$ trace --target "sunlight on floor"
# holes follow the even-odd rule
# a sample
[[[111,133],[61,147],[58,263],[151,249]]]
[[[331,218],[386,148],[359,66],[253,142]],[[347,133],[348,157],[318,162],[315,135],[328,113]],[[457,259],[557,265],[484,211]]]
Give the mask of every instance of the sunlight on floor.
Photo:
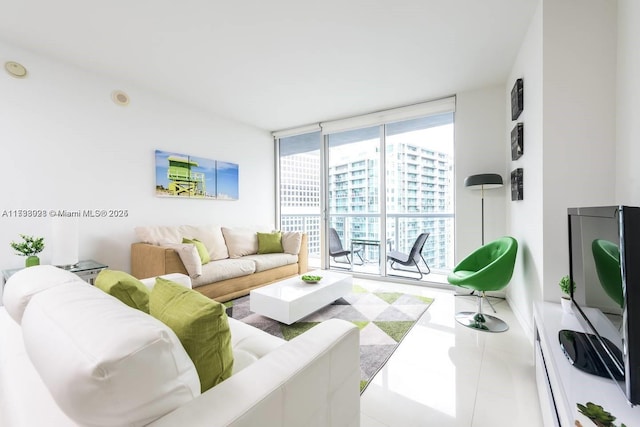
[[[475,309],[475,297],[454,297],[454,292],[417,285],[409,285],[355,278],[370,283],[377,283],[383,290],[416,294],[435,298],[434,302],[363,393],[361,401],[361,426],[371,427],[392,426],[463,426],[468,427],[525,426],[538,427],[542,426],[536,388],[532,346],[504,299],[494,302],[498,316],[506,321],[511,327],[506,333],[494,334],[476,331],[459,325],[454,319],[454,312]]]

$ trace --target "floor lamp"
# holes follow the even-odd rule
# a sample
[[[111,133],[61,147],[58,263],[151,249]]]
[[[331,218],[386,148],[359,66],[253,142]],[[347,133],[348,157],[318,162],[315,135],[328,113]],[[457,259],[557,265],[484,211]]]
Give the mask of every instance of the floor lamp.
[[[503,186],[503,181],[501,175],[489,173],[490,174],[479,174],[468,176],[464,181],[464,186],[472,190],[480,190],[481,194],[481,204],[482,238],[482,247],[485,243],[484,238],[484,190],[499,188]],[[495,313],[496,311],[487,298],[487,301]],[[473,291],[467,295],[472,295],[476,292]]]
[[[484,192],[485,190],[498,188],[503,186],[503,181],[501,175],[497,174],[478,174],[469,176],[464,181],[464,186],[472,190],[480,190],[481,194],[482,235],[482,245],[485,245],[484,236]]]

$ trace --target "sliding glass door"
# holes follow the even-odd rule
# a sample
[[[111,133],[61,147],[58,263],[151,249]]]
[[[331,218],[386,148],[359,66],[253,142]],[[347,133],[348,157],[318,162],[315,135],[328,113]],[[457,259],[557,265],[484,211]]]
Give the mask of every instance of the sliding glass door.
[[[380,273],[380,182],[379,178],[380,164],[380,126],[335,133],[327,135],[328,155],[328,195],[327,199],[329,238],[327,242],[329,257],[329,263],[331,267],[351,269],[356,272]]]
[[[353,118],[320,124],[312,130],[291,136],[275,136],[278,155],[278,214],[281,230],[305,231],[309,236],[309,264],[311,268],[333,268],[374,275],[391,275],[415,278],[419,276],[418,268],[423,272],[447,273],[453,266],[454,243],[453,154],[455,99],[452,98]],[[429,235],[416,260],[419,265],[392,265],[386,261],[390,251],[409,254],[419,236],[425,233]]]
[[[385,126],[386,155],[385,159],[386,183],[386,235],[389,249],[409,254],[421,233],[429,233],[416,266],[412,264],[408,266],[394,265],[395,269],[390,268],[387,274],[408,277],[419,277],[418,268],[424,273],[435,271],[449,271],[453,266],[454,230],[453,183],[453,114],[449,113],[393,123]]]

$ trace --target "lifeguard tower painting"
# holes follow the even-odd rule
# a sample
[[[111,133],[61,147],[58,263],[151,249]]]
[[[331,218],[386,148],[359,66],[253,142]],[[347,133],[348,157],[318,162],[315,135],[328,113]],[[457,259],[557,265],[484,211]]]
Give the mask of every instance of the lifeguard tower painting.
[[[227,200],[238,200],[238,164],[213,160],[181,154],[167,152],[156,149],[155,153],[156,165],[156,195],[162,197],[176,197]]]

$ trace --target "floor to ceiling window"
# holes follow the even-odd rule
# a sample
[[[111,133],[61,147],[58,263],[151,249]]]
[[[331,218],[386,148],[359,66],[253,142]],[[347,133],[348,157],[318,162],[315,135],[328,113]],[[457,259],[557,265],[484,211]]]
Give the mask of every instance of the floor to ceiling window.
[[[328,192],[327,203],[329,215],[329,228],[336,231],[343,249],[353,251],[351,255],[335,256],[336,243],[328,239],[330,266],[345,267],[344,263],[356,271],[366,266],[374,273],[379,273],[380,211],[379,193],[380,189],[379,175],[380,165],[380,131],[378,126],[334,133],[327,136],[328,152]]]
[[[454,252],[453,159],[453,113],[444,113],[410,120],[391,123],[385,126],[386,156],[386,233],[389,249],[409,254],[420,233],[430,233],[423,248],[418,267],[411,266],[387,273],[409,277],[416,277],[415,269],[419,267],[423,271],[447,271],[452,268]]]
[[[421,253],[420,270],[427,271],[426,263],[433,272],[445,272],[453,268],[454,238],[453,169],[453,127],[455,98],[439,102],[423,104],[340,121],[323,123],[305,132],[287,134],[275,133],[278,157],[279,213],[280,227],[284,230],[305,231],[309,236],[309,263],[312,268],[339,268],[361,273],[414,277],[418,274],[414,265],[390,269],[385,257],[389,251],[409,252],[420,233],[430,233]],[[334,257],[337,247],[350,254]]]
[[[320,132],[311,132],[303,134],[280,138],[277,143],[279,179],[279,213],[280,229],[288,231],[300,231],[308,234],[309,261],[311,267],[320,267],[321,251],[321,151],[322,136]]]

